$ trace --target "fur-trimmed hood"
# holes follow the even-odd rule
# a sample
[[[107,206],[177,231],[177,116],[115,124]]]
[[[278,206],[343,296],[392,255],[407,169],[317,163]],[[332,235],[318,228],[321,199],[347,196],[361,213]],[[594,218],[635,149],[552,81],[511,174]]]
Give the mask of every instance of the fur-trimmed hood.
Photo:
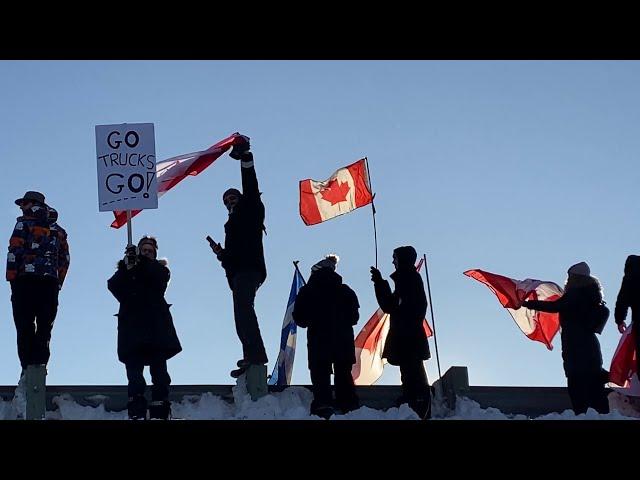
[[[161,258],[153,261],[156,261],[168,269],[169,267],[169,263],[167,257],[163,257]],[[125,265],[124,259],[122,259],[118,261],[117,266],[118,269],[122,269],[126,268],[126,263]]]

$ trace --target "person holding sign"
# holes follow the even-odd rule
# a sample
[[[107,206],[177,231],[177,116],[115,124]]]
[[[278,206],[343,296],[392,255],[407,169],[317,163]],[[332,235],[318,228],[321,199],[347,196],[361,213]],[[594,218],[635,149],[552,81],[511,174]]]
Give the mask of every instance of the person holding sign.
[[[169,388],[171,380],[167,370],[167,361],[182,350],[167,303],[164,296],[170,277],[166,259],[157,260],[158,245],[155,238],[146,236],[138,242],[137,253],[135,246],[127,248],[125,259],[119,261],[117,271],[108,281],[108,288],[120,304],[118,316],[118,356],[120,361],[125,364],[128,381],[128,413],[130,419],[146,419],[147,403],[144,394],[146,384],[143,374],[144,366],[149,366],[152,380],[152,401],[149,407],[150,418],[168,419],[170,415]]]
[[[225,271],[229,285],[232,291],[236,331],[242,344],[243,358],[237,363],[238,369],[232,371],[231,376],[236,378],[243,374],[251,365],[265,365],[268,360],[254,307],[254,302],[257,290],[266,279],[266,269],[263,250],[262,239],[264,228],[265,208],[260,198],[253,156],[250,150],[249,138],[245,136],[238,136],[230,155],[241,163],[242,192],[232,187],[223,193],[223,202],[230,214],[225,226],[225,238],[224,247],[208,238],[211,247]]]
[[[62,287],[70,262],[70,258],[66,231],[56,223],[58,216],[57,211],[46,204],[44,194],[34,191],[29,191],[15,201],[22,211],[22,215],[18,218],[9,242],[6,272],[6,280],[10,282],[12,295],[11,299],[17,335],[18,354],[22,368],[21,376],[16,393],[17,410],[22,410],[25,379],[27,373],[36,369],[42,379],[46,373],[46,366],[50,357],[50,342],[53,325],[57,312],[59,291]]]

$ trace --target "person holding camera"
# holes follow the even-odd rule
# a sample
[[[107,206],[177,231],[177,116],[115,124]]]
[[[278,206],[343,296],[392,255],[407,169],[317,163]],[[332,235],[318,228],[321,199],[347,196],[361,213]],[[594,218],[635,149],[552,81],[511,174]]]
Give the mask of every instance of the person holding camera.
[[[242,192],[232,187],[223,193],[223,202],[229,213],[229,217],[225,225],[225,237],[224,248],[208,237],[210,245],[225,271],[229,285],[232,291],[236,331],[242,344],[243,358],[237,362],[238,369],[232,371],[231,376],[236,378],[243,374],[250,365],[265,365],[268,360],[254,307],[254,301],[258,289],[266,279],[266,270],[262,240],[264,228],[265,208],[260,198],[253,156],[250,150],[249,138],[245,136],[238,136],[230,155],[241,163]]]
[[[130,419],[146,419],[147,403],[144,395],[146,384],[143,372],[145,366],[149,366],[153,386],[151,390],[152,401],[149,407],[149,417],[157,419],[168,419],[170,415],[169,388],[171,380],[167,370],[167,361],[182,350],[164,294],[171,276],[165,259],[157,260],[158,243],[154,237],[145,236],[138,242],[138,247],[132,246],[127,248],[125,258],[118,263],[117,271],[108,281],[108,288],[120,304],[118,315],[118,359],[125,364],[128,381],[128,413]]]
[[[422,280],[415,267],[418,252],[411,246],[402,246],[394,249],[392,259],[395,270],[390,276],[396,286],[393,293],[388,281],[384,280],[379,270],[372,266],[370,270],[376,298],[383,312],[390,314],[389,322],[390,327],[382,355],[390,364],[399,366],[402,386],[402,395],[397,402],[398,406],[406,402],[421,419],[431,418],[431,392],[423,361],[431,358],[427,335],[423,326],[427,308],[427,301]]]

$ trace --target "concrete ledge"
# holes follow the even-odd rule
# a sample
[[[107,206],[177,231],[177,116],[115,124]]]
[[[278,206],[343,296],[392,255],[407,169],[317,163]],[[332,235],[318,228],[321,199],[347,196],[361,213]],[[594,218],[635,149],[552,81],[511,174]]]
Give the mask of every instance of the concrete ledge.
[[[511,386],[472,386],[465,396],[479,403],[482,408],[494,407],[506,414],[522,414],[533,417],[555,412],[560,413],[572,407],[566,387],[533,387]]]
[[[107,411],[118,411],[125,410],[127,405],[127,387],[123,385],[103,386],[98,385],[76,386],[59,386],[53,385],[46,388],[46,404],[49,411],[57,409],[53,402],[53,397],[65,394],[70,395],[79,405],[96,407],[102,403]],[[362,405],[377,409],[385,409],[394,406],[395,400],[401,395],[401,386],[357,386],[356,389]],[[232,389],[235,385],[171,385],[170,390],[170,400],[174,402],[181,402],[185,397],[202,395],[207,392],[220,397],[229,403],[233,403],[233,396]],[[15,386],[0,386],[0,398],[8,402],[13,398]],[[269,386],[269,392],[280,392],[287,387]],[[311,385],[295,385],[291,387],[300,387],[311,389]]]
[[[572,407],[565,387],[476,386],[469,386],[467,367],[455,366],[446,371],[441,380],[436,381],[433,386],[437,398],[441,398],[449,409],[455,409],[456,397],[466,397],[479,403],[482,408],[494,407],[506,414],[523,414],[531,417],[556,412],[560,413]],[[108,411],[120,411],[126,409],[127,401],[127,387],[123,385],[104,386],[96,385],[74,386],[47,386],[46,395],[47,410],[54,410],[53,397],[68,394],[80,405],[96,406],[103,404]],[[394,406],[397,398],[401,395],[402,390],[400,385],[374,385],[355,387],[362,405],[377,409],[387,409]],[[233,403],[232,385],[171,385],[170,401],[181,402],[185,397],[201,395],[207,393],[220,397],[229,403]],[[0,399],[10,401],[13,397],[15,386],[0,386]],[[288,387],[268,386],[269,392],[278,392]],[[310,390],[311,385],[296,385]]]

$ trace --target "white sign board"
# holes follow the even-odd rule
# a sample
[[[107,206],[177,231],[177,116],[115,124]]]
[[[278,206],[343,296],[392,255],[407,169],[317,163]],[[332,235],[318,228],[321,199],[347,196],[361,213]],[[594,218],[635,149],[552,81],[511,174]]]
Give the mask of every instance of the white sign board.
[[[155,147],[154,126],[151,122],[132,124],[100,125],[95,126],[96,139],[98,187],[99,211],[158,209]]]

